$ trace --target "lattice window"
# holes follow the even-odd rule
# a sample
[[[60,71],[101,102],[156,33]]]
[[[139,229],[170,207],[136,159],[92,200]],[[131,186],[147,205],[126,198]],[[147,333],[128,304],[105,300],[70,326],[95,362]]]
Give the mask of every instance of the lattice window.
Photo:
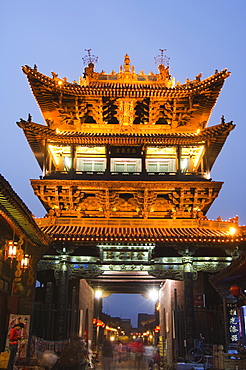
[[[174,172],[175,170],[175,160],[172,159],[168,160],[147,159],[146,162],[147,173],[148,172],[156,172],[154,173],[163,172]]]
[[[124,172],[125,165],[123,164],[118,164],[120,163],[117,164],[116,162],[115,168],[116,172]]]
[[[123,158],[125,159],[117,158],[111,158],[110,171],[112,172],[125,173],[141,172],[141,159],[136,158],[138,159]]]
[[[91,172],[104,172],[106,168],[106,159],[92,159],[94,158],[89,159],[81,158],[77,158],[77,160],[76,171]]]
[[[82,169],[85,171],[92,171],[93,169],[93,163],[87,162],[88,163],[84,162],[83,165],[84,168]]]

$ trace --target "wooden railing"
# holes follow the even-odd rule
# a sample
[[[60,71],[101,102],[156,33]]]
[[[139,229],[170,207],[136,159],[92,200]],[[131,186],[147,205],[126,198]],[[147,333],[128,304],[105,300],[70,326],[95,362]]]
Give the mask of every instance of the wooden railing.
[[[216,369],[221,370],[219,369],[228,370],[245,370],[246,368],[246,353],[238,353],[240,352],[234,353],[224,352],[224,349],[222,345],[214,345],[213,348],[213,369]]]

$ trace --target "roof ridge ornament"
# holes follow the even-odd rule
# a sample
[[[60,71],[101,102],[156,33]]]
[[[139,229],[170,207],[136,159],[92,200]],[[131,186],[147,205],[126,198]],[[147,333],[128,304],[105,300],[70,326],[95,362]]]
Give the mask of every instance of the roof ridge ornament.
[[[91,54],[91,50],[93,49],[85,49],[85,50],[89,54],[82,58],[84,65],[87,65],[84,70],[84,78],[88,77],[92,78],[96,76],[96,72],[94,70],[95,63],[97,63],[98,59],[99,58]]]
[[[129,58],[128,54],[126,54],[124,60],[124,72],[130,72],[130,68],[131,64],[130,61],[130,56]]]
[[[169,69],[169,62],[170,58],[165,55],[164,52],[167,49],[159,49],[161,54],[156,57],[154,57],[155,63],[158,67],[159,72],[158,79],[160,81],[171,81],[171,75],[170,76]],[[171,82],[171,86],[172,86],[176,83],[175,82],[174,78],[172,82]]]
[[[98,62],[98,57],[95,57],[97,56],[91,54],[91,50],[93,49],[84,49],[87,53],[88,54],[83,57],[82,58],[84,65],[89,65],[90,63],[94,64]]]
[[[159,49],[160,51],[160,55],[159,55],[155,57],[154,56],[155,63],[157,66],[162,65],[167,66],[165,67],[169,67],[169,64],[170,58],[165,55],[164,52],[165,51],[167,50],[165,49]]]

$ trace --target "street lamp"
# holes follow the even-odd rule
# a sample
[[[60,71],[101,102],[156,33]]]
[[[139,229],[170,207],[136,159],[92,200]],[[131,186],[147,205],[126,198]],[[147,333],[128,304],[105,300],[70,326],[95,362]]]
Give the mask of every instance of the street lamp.
[[[158,301],[159,297],[159,291],[153,288],[154,289],[149,290],[148,295],[148,296],[151,300],[155,302]]]
[[[95,292],[95,297],[98,301],[102,296],[102,291],[99,289],[98,288]]]
[[[155,328],[158,324],[159,326],[159,316],[157,311],[157,307],[159,300],[159,290],[153,288],[149,290],[148,294],[148,298],[152,300],[154,302],[155,306],[154,314],[155,316]],[[156,336],[154,331],[151,333],[154,335],[149,336],[149,340],[153,343],[153,337],[154,339],[154,343],[156,340]]]

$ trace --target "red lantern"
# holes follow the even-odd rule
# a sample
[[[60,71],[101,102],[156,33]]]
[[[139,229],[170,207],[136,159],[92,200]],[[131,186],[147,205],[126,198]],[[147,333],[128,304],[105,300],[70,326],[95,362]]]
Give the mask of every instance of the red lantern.
[[[237,285],[232,285],[230,288],[230,290],[231,294],[235,297],[239,297],[241,293],[241,287]]]

